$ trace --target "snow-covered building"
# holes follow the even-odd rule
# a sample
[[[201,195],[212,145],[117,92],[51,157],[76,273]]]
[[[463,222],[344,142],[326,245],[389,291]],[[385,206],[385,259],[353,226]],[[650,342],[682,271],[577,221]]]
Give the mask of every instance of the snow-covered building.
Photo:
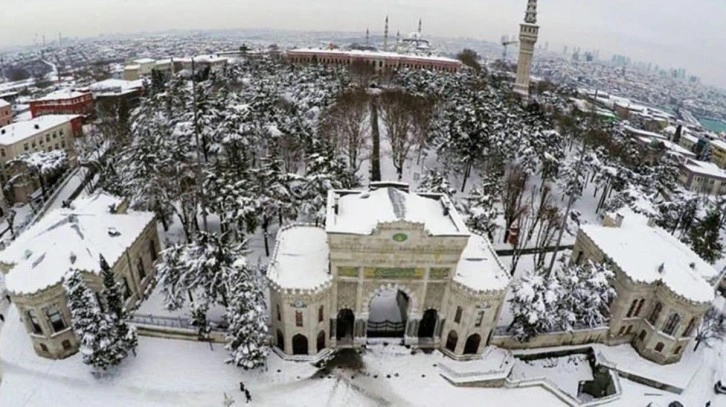
[[[573,260],[578,263],[588,260],[608,263],[614,271],[615,276],[612,282],[617,294],[610,306],[611,319],[606,343],[611,344],[631,343],[637,352],[644,358],[663,364],[680,361],[686,347],[696,334],[696,330],[714,298],[714,288],[719,285],[721,276],[713,267],[702,259],[687,246],[666,231],[649,223],[646,218],[627,209],[621,209],[617,214],[606,216],[603,225],[584,225],[580,228],[573,250]]]
[[[462,68],[462,63],[458,60],[450,58],[435,56],[429,56],[381,51],[326,49],[292,49],[286,51],[286,59],[292,63],[318,63],[326,65],[351,66],[360,63],[369,66],[374,72],[391,71],[403,68],[412,69],[426,69],[439,71],[456,72]]]
[[[3,126],[11,124],[13,120],[13,113],[12,109],[11,104],[3,99],[0,99],[0,126]]]
[[[722,169],[726,169],[726,142],[718,139],[709,141],[711,149],[711,161]]]
[[[483,351],[494,328],[510,279],[488,240],[469,231],[448,197],[440,194],[422,194],[409,192],[407,183],[372,183],[368,191],[333,190],[328,193],[326,227],[307,225],[288,226],[280,230],[267,274],[270,285],[271,324],[277,347],[286,354],[315,354],[326,348],[361,347],[371,337],[401,337],[406,345],[441,349],[445,353],[456,358],[479,354]]]
[[[44,115],[55,114],[64,114],[89,115],[93,113],[93,96],[87,92],[80,92],[69,88],[67,89],[61,89],[50,93],[40,98],[30,101],[30,109],[34,118]]]
[[[688,160],[680,166],[679,182],[687,189],[695,192],[710,195],[719,195],[726,194],[726,170],[721,169],[715,164],[708,162],[693,160]]]
[[[129,81],[118,79],[108,79],[89,85],[88,89],[94,97],[96,110],[99,116],[116,115],[120,106],[125,102],[127,110],[137,106],[144,91],[144,80],[139,80]]]
[[[160,244],[153,213],[128,211],[127,206],[121,199],[104,193],[99,193],[90,197],[74,201],[70,207],[52,211],[32,226],[0,253],[0,271],[5,274],[6,287],[12,300],[21,316],[36,353],[41,356],[51,358],[64,358],[78,351],[78,341],[71,328],[71,317],[62,283],[65,275],[72,269],[81,270],[90,288],[98,292],[102,287],[100,261],[101,255],[111,267],[122,287],[127,307],[132,307],[140,302],[153,281]]]

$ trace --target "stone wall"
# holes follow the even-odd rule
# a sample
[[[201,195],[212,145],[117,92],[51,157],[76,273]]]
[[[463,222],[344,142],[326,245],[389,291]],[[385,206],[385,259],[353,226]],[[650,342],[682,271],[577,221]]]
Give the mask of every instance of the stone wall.
[[[490,344],[506,349],[526,349],[556,347],[561,346],[579,345],[593,343],[606,343],[608,331],[608,326],[568,332],[563,331],[544,334],[535,337],[526,342],[521,342],[511,336],[492,336]]]

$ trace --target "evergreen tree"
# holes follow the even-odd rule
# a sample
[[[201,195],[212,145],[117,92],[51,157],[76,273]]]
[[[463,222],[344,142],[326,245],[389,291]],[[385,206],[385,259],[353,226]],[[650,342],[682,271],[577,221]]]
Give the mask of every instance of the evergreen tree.
[[[562,269],[557,271],[557,277],[560,283],[561,293],[561,298],[558,305],[558,323],[563,330],[569,330],[584,326],[590,328],[604,325],[609,319],[609,305],[616,293],[610,282],[614,275],[606,264],[590,262],[584,266],[573,263],[567,265]]]
[[[473,189],[468,200],[467,211],[469,216],[466,222],[467,226],[472,231],[479,234],[486,235],[491,242],[494,238],[494,233],[498,227],[496,220],[501,213],[496,204],[497,197],[501,197],[501,192],[502,186],[496,176],[487,176],[484,180],[481,186]]]
[[[446,175],[434,169],[427,169],[425,174],[418,187],[418,190],[422,192],[438,193],[450,196],[454,195],[456,191],[451,186]]]
[[[80,343],[80,350],[84,363],[98,370],[105,370],[109,367],[118,365],[124,357],[116,344],[114,324],[101,310],[94,294],[87,286],[79,270],[73,269],[65,276],[64,287],[67,293],[68,304],[72,317],[71,324],[74,332]]]
[[[226,361],[242,367],[246,370],[255,368],[264,365],[268,353],[267,342],[267,319],[266,304],[263,291],[262,281],[259,271],[246,265],[243,257],[234,263],[227,281],[229,294],[232,299],[227,309],[227,317],[230,323],[227,336],[229,341],[225,348],[230,351],[231,358]]]
[[[540,334],[548,332],[559,326],[557,308],[560,297],[560,289],[559,284],[553,276],[547,276],[543,269],[538,269],[533,272],[529,271],[516,280],[512,286],[512,297],[509,301],[514,320],[509,327],[515,337],[520,341],[525,342]]]
[[[696,224],[690,231],[686,240],[690,245],[693,251],[709,263],[714,263],[718,260],[723,257],[723,246],[720,241],[721,218],[723,215],[717,210],[712,210],[707,213],[705,217]]]
[[[100,256],[101,276],[103,280],[103,287],[102,295],[106,304],[105,314],[114,327],[113,332],[115,336],[114,341],[122,357],[127,357],[129,352],[134,352],[138,344],[138,340],[135,327],[130,325],[128,322],[129,317],[122,297],[120,284],[116,281],[113,272],[103,256]]]

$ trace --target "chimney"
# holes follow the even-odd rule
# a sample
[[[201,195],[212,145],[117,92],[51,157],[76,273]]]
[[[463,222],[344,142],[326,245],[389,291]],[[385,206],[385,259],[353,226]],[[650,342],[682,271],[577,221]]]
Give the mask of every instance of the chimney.
[[[334,197],[334,205],[333,207],[335,216],[336,215],[338,215],[339,211],[339,196],[336,194]]]

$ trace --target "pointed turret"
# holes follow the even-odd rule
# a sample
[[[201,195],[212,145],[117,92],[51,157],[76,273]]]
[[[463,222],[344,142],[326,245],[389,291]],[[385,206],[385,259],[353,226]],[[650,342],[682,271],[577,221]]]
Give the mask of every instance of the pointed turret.
[[[537,22],[537,0],[529,0],[525,17],[525,22],[529,24],[536,24]]]

